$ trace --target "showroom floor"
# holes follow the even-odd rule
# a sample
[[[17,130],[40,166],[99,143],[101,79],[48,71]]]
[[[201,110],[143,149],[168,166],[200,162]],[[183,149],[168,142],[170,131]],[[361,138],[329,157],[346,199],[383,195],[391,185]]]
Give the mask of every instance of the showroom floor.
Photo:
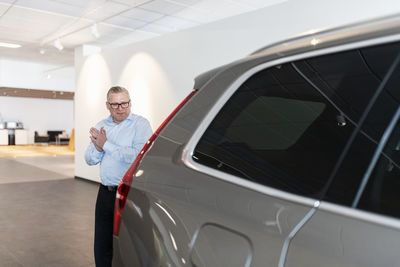
[[[79,179],[74,179],[74,171],[73,156],[53,156],[49,157],[32,157],[10,158],[0,157],[0,249],[0,267],[43,267],[47,266],[56,267],[62,266],[69,267],[85,267],[94,266],[93,255],[93,240],[94,208],[97,191],[97,184]]]

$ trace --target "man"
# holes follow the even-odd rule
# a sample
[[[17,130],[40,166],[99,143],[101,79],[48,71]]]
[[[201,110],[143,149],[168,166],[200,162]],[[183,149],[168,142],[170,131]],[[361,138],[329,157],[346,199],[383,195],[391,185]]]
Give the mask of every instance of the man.
[[[110,88],[107,94],[107,99],[106,106],[110,113],[109,117],[101,121],[90,129],[90,143],[85,153],[85,159],[88,165],[95,165],[100,163],[100,174],[101,182],[99,189],[96,203],[95,218],[95,229],[94,246],[95,262],[97,267],[106,266],[111,266],[112,262],[113,222],[116,191],[118,184],[144,145],[152,134],[152,130],[148,120],[138,115],[131,113],[131,100],[128,91],[122,87],[116,86]]]

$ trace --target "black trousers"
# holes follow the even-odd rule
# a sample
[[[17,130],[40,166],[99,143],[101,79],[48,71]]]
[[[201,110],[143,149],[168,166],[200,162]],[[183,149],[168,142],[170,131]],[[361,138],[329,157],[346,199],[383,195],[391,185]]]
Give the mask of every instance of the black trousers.
[[[95,216],[95,224],[94,247],[94,251],[95,261],[96,267],[112,267],[113,245],[113,229],[114,209],[116,193],[116,190],[109,190],[105,185],[101,185],[100,184],[96,203]]]

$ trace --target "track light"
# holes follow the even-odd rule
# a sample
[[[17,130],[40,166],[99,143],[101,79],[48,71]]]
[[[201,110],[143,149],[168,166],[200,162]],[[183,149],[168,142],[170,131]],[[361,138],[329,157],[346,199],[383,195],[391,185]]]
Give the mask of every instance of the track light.
[[[91,33],[97,40],[100,36],[100,33],[99,35],[97,24],[96,23],[92,25],[91,28]]]
[[[63,46],[61,43],[60,39],[56,39],[54,42],[54,44],[53,44],[55,48],[56,48],[60,51],[63,50],[64,47]]]

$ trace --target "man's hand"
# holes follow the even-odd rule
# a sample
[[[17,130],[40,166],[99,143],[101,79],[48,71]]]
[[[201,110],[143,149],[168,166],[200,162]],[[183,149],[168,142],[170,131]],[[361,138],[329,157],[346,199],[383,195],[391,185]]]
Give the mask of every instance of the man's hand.
[[[97,150],[100,152],[102,152],[104,143],[107,141],[106,132],[103,127],[100,130],[100,131],[93,127],[92,127],[89,132],[90,132],[90,138],[96,149]]]

